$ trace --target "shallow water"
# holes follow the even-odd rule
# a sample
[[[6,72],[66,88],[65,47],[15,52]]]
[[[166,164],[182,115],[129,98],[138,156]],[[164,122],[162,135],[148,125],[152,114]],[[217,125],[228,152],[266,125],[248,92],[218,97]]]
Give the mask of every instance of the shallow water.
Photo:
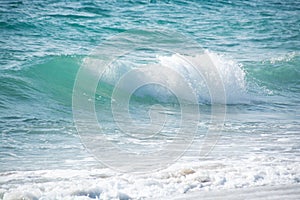
[[[0,147],[0,199],[7,199],[70,199],[99,198],[104,199],[119,198],[124,199],[163,198],[193,191],[228,189],[266,185],[299,184],[300,126],[300,81],[300,4],[294,1],[233,1],[90,1],[69,1],[61,2],[54,0],[30,2],[32,1],[5,1],[0,3],[0,111],[1,142]],[[94,69],[91,63],[93,56],[114,55],[117,49],[133,48],[124,41],[134,44],[143,44],[143,48],[137,48],[113,61],[106,70],[100,82],[95,85],[95,91],[89,91],[87,86],[95,79],[94,74],[104,66],[96,65],[96,70],[83,75],[86,84],[82,90],[75,90],[82,69]],[[116,89],[123,91],[142,81],[149,83],[164,83],[169,89],[158,84],[151,84],[137,89],[130,98],[128,110],[121,97],[121,102],[115,101],[114,96]],[[94,121],[88,121],[91,113],[86,113],[84,133],[77,129],[80,122],[76,117],[82,107],[95,106],[97,121],[102,127],[101,132],[97,131]],[[205,72],[214,73],[216,69],[224,90],[212,78],[209,84],[205,78]],[[136,69],[140,76],[129,79],[117,87],[121,77]],[[118,148],[110,149],[97,137],[103,136]],[[212,65],[196,65],[204,60],[203,54],[210,58]],[[139,171],[141,166],[147,169],[137,174],[119,172],[123,170]],[[74,98],[80,98],[87,101],[74,108]],[[166,66],[174,71],[158,69],[157,65]],[[104,46],[114,51],[101,52]],[[148,65],[152,75],[144,71]],[[177,138],[179,143],[173,146],[165,146],[174,143]],[[126,153],[122,157],[116,149]],[[129,153],[142,156],[128,157]],[[208,144],[207,152],[201,151]],[[121,40],[125,34],[127,40]],[[188,93],[190,88],[194,93]]]

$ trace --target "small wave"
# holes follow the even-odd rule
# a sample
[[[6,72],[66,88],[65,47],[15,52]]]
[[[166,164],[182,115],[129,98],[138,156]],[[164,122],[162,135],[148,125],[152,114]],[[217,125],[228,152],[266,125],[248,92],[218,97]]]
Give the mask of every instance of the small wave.
[[[169,55],[158,55],[152,58],[143,58],[147,63],[155,62],[160,65],[168,67],[182,76],[184,80],[179,80],[177,76],[172,76],[161,70],[160,77],[142,77],[148,79],[148,83],[155,83],[158,79],[167,78],[173,88],[180,88],[183,81],[193,90],[198,99],[198,103],[203,104],[208,104],[221,103],[221,89],[225,89],[226,103],[233,104],[245,103],[247,100],[247,91],[246,74],[243,69],[243,66],[232,60],[226,59],[225,57],[212,52],[207,51],[203,54],[194,56],[189,56],[177,54]],[[45,95],[54,100],[70,105],[71,101],[74,83],[76,79],[76,74],[82,62],[83,56],[52,56],[33,61],[22,68],[15,70],[8,70],[12,77],[17,77],[13,81],[8,78],[5,84],[7,89],[12,88],[18,89],[11,95],[19,95],[24,94],[25,98],[40,99],[40,97]],[[99,83],[95,97],[104,97],[110,99],[116,84],[121,77],[128,72],[134,69],[148,66],[147,64],[135,63],[134,61],[123,60],[113,63],[113,66],[107,69]],[[172,91],[157,84],[149,84],[137,89],[132,95],[132,100],[136,100],[140,103],[158,102],[163,103],[177,103],[178,99]],[[213,87],[209,90],[207,86],[207,81],[213,82],[212,80],[206,80],[200,75],[207,72],[212,73],[211,76],[219,76],[225,88]],[[206,66],[202,65],[196,69],[195,68],[202,60],[205,56],[212,61],[211,66]],[[141,77],[133,77],[130,84],[136,84]],[[211,98],[212,91],[215,95],[214,102]],[[24,88],[27,84],[30,90]],[[187,101],[188,99],[190,94],[186,94]],[[23,83],[15,80],[24,80]],[[186,91],[180,91],[182,94]],[[92,72],[89,76],[93,76]],[[90,77],[86,77],[87,81]],[[122,87],[126,88],[126,84]]]
[[[275,91],[276,93],[287,92],[295,92],[299,91],[300,79],[300,55],[296,52],[293,52],[271,58],[257,64],[252,68],[247,69],[247,72],[249,72],[249,76],[253,77],[257,83],[263,87],[267,87],[268,90]]]
[[[296,52],[291,52],[280,56],[274,57],[268,60],[262,62],[266,63],[270,63],[273,64],[281,62],[288,62],[295,58],[297,56]]]
[[[132,95],[134,98],[143,99],[147,102],[148,100],[161,102],[164,103],[176,103],[179,97],[189,102],[192,94],[187,94],[182,85],[187,84],[195,94],[200,104],[220,104],[218,103],[237,104],[248,102],[246,83],[245,77],[246,75],[241,65],[232,60],[228,60],[223,56],[207,51],[203,52],[205,53],[194,56],[190,56],[177,54],[169,55],[157,55],[154,62],[158,63],[158,65],[136,64],[133,62],[123,61],[115,62],[104,74],[102,81],[111,84],[113,89],[118,83],[119,79],[125,76],[129,72],[137,68],[142,70],[148,67],[155,67],[160,73],[156,75],[144,73],[131,77],[129,83],[125,83],[120,87],[125,91],[133,85],[138,85],[141,81],[145,81],[149,83],[137,89]],[[161,79],[165,80],[164,83],[171,88],[169,88],[159,84]],[[175,74],[171,73],[168,69],[176,72]],[[167,71],[164,67],[168,67]],[[177,74],[178,74],[182,77],[180,78]]]
[[[39,112],[44,109],[49,108],[56,109],[61,112],[65,112],[66,108],[70,108],[72,101],[71,101],[73,85],[77,70],[80,65],[80,56],[49,56],[30,61],[24,66],[14,69],[7,69],[2,71],[0,83],[1,90],[0,97],[1,102],[0,107],[7,109],[9,115],[12,109],[16,112],[26,109],[30,110],[34,107],[39,108]]]

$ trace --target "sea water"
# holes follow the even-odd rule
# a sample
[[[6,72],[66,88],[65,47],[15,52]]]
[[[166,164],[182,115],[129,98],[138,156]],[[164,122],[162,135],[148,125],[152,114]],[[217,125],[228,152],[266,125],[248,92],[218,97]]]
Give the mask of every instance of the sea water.
[[[296,1],[223,1],[149,0],[75,1],[70,0],[22,1],[5,0],[0,2],[0,128],[1,132],[0,155],[0,199],[146,199],[163,199],[195,191],[215,191],[223,189],[246,188],[261,186],[295,185],[300,183],[300,99],[300,4]],[[203,64],[205,59],[209,59],[209,64]]]

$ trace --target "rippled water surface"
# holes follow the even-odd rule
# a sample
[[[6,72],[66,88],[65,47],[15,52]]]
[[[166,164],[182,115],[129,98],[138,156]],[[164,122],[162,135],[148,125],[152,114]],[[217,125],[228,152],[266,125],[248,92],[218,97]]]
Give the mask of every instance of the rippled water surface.
[[[156,0],[74,1],[70,0],[22,1],[5,0],[0,2],[0,129],[1,133],[0,154],[0,199],[87,199],[91,198],[110,199],[126,199],[165,198],[195,191],[243,188],[266,185],[299,184],[300,178],[299,164],[300,160],[300,30],[300,3],[296,1],[210,1]],[[97,86],[95,95],[91,97],[96,109],[96,115],[103,128],[101,134],[124,151],[150,154],[161,149],[172,141],[181,128],[185,129],[186,142],[193,141],[183,155],[151,173],[129,174],[116,171],[101,162],[101,157],[95,157],[89,149],[93,143],[88,144],[77,130],[73,119],[72,100],[73,90],[76,85],[76,76],[82,66],[86,66],[94,50],[125,33],[133,44],[143,41],[144,47],[138,49],[137,54],[131,52],[114,61]],[[187,106],[186,120],[190,123],[181,123],[184,105],[180,105],[180,97],[163,87],[152,85],[136,90],[130,100],[129,113],[134,126],[126,126],[136,131],[132,136],[117,125],[128,125],[128,112],[111,113],[115,86],[123,75],[134,69],[140,69],[153,63],[167,66],[179,73],[195,92],[199,115],[195,115],[195,105]],[[207,82],[195,73],[186,69],[191,67],[187,60],[192,59],[194,63],[200,62],[203,54],[208,56],[221,77],[225,93],[226,105],[217,101],[222,92],[217,86],[212,88],[206,87]],[[225,110],[219,107],[226,109],[222,130],[209,154],[204,157],[200,153],[212,123],[211,119],[223,115]],[[165,76],[162,70],[161,75],[133,78],[130,84],[137,84],[139,80],[172,82],[175,89],[180,87],[175,75]],[[165,42],[175,47],[178,41],[183,47],[172,53],[150,48]],[[161,125],[162,119],[166,120],[164,126],[157,135],[147,139],[137,137]],[[99,143],[101,152],[109,156],[116,155]],[[134,166],[134,162],[111,157],[115,161],[126,162]],[[182,38],[175,37],[163,38],[174,32]],[[92,73],[86,75],[87,82],[94,79]],[[180,148],[170,148],[172,152],[185,152]],[[152,34],[152,40],[140,40]],[[198,68],[204,74],[210,68]],[[86,134],[94,137],[94,129]],[[216,95],[216,102],[211,96],[213,90]],[[88,100],[88,92],[81,94]],[[171,157],[162,155],[164,161]],[[90,130],[92,126],[87,125],[85,130]]]

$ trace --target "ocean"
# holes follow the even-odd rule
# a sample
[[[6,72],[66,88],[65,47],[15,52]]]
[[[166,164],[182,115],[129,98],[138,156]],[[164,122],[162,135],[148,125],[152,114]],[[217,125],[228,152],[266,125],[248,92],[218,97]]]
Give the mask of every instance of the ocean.
[[[289,0],[244,1],[210,0],[63,0],[1,0],[0,5],[0,129],[1,133],[0,154],[0,199],[148,199],[193,198],[189,194],[214,193],[247,189],[252,191],[262,187],[293,188],[285,197],[289,199],[300,199],[300,151],[300,2]],[[257,195],[253,198],[266,198],[267,192],[262,196]]]

